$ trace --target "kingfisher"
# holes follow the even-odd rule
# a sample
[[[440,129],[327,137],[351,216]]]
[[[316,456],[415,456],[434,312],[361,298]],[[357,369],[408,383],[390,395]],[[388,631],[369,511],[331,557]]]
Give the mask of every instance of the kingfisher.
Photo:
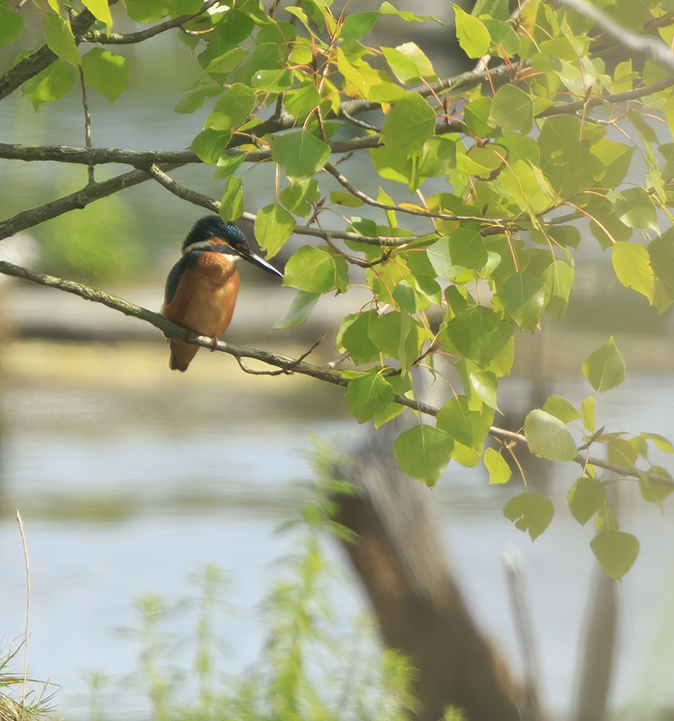
[[[239,227],[231,222],[225,222],[216,214],[199,219],[190,230],[182,246],[182,257],[173,267],[168,276],[165,289],[165,300],[160,313],[169,320],[216,340],[230,325],[240,285],[240,281],[236,263],[241,258],[275,276],[283,277],[282,273],[265,260],[251,251],[246,237]],[[171,370],[185,371],[200,347],[172,337],[169,341],[170,351],[169,366]]]

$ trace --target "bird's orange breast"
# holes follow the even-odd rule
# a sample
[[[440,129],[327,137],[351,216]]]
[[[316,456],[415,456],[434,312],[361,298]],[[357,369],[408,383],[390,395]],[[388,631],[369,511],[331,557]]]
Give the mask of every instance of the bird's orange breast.
[[[216,337],[220,336],[230,324],[238,293],[240,282],[235,263],[229,256],[220,253],[206,252],[201,254],[199,261],[196,265],[184,271],[181,276],[173,299],[162,307],[162,315],[201,334]]]

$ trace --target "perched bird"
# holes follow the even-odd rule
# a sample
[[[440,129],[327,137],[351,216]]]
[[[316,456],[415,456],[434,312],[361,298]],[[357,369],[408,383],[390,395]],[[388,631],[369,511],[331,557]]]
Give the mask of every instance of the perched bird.
[[[225,223],[219,216],[211,215],[198,220],[187,235],[182,247],[182,257],[174,266],[168,275],[161,314],[169,320],[191,329],[200,334],[217,339],[230,325],[238,293],[240,282],[235,262],[241,258],[274,275],[283,277],[282,273],[250,250],[247,239],[239,227],[230,222]],[[169,366],[173,370],[185,371],[199,347],[171,337]]]

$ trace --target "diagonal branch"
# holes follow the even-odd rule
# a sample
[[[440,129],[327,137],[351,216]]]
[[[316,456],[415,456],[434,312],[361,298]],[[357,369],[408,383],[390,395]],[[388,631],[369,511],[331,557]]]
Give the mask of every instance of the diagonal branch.
[[[22,212],[7,220],[0,223],[0,240],[8,237],[75,209],[81,209],[90,203],[113,194],[128,187],[147,181],[151,177],[143,170],[134,170],[114,177],[108,180],[88,185],[81,190],[41,206]]]
[[[4,261],[0,261],[0,273],[24,279],[37,284],[58,289],[70,293],[146,322],[163,332],[165,336],[177,338],[196,345],[232,355],[240,362],[242,358],[254,359],[280,369],[289,374],[297,373],[346,388],[350,382],[338,372],[327,367],[319,367],[299,359],[295,359],[261,349],[234,345],[221,341],[214,343],[212,338],[203,336],[170,321],[160,314],[105,292],[77,282],[45,274]],[[639,479],[645,475],[653,483],[670,486],[674,485],[674,480],[660,475],[614,465],[593,457],[584,458],[579,454],[573,460],[584,468],[587,463],[615,472],[621,476]],[[417,400],[395,395],[394,401],[417,412],[434,417],[438,414],[439,409]],[[519,444],[527,446],[526,436],[496,427],[490,427],[489,434],[505,444]]]
[[[348,231],[325,230],[308,226],[295,226],[293,233],[299,235],[313,236],[329,241],[334,238],[344,239],[377,246],[394,247],[404,245],[419,238],[416,236],[371,237]],[[173,194],[185,200],[215,213],[219,213],[221,202],[177,183],[168,175],[156,166],[152,166],[147,170],[153,178]],[[257,217],[255,214],[244,212],[242,216],[246,221],[255,222]]]

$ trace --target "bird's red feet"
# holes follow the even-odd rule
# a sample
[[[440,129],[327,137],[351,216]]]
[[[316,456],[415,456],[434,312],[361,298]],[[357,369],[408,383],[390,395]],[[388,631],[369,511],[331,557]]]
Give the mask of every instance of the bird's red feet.
[[[217,348],[219,340],[216,336],[211,339],[211,352],[213,352],[218,349]]]

